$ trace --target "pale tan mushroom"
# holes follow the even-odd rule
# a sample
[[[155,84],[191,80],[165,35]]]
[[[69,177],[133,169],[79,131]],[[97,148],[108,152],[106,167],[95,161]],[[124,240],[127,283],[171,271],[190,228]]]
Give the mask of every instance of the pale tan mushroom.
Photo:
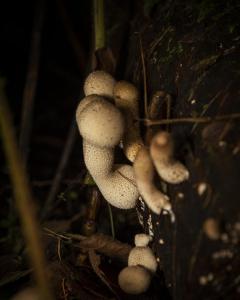
[[[118,280],[119,285],[124,292],[130,294],[140,294],[146,291],[149,288],[151,281],[152,274],[146,269],[144,267],[138,266],[129,266],[125,268],[119,273]]]
[[[132,84],[128,82],[124,81],[120,81],[116,83],[113,92],[116,106],[121,109],[124,115],[126,123],[124,136],[123,141],[123,149],[126,156],[133,163],[138,152],[143,145],[143,142],[140,135],[139,125],[137,121],[136,121],[139,117],[139,93],[136,87]]]
[[[164,131],[160,131],[153,137],[151,142],[150,149],[150,154],[152,158],[153,163],[159,175],[162,179],[168,183],[175,184],[181,183],[189,178],[189,173],[186,167],[180,162],[174,159],[173,154],[174,147],[174,143],[172,137],[168,132]]]
[[[133,170],[132,166],[126,165],[114,166],[114,147],[120,143],[124,130],[124,120],[120,111],[111,103],[106,100],[102,97],[95,95],[89,95],[80,102],[76,115],[78,127],[83,139],[83,146],[84,160],[87,168],[100,190],[106,200],[112,205],[124,209],[134,208],[139,195],[135,182]]]
[[[146,147],[142,147],[139,151],[136,158],[134,162],[134,169],[135,177],[138,189],[140,194],[148,206],[154,213],[159,214],[161,213],[162,209],[166,210],[171,211],[171,204],[168,197],[164,194],[158,190],[154,184],[154,167],[149,153]]]
[[[143,247],[148,245],[151,240],[152,242],[152,237],[149,235],[142,233],[140,234],[136,234],[135,237],[135,241],[134,241],[136,246],[139,247]]]
[[[93,72],[89,74],[85,81],[84,86],[84,92],[86,96],[94,94],[105,97],[112,98],[113,96],[113,89],[115,85],[116,82],[114,78],[109,74],[107,72],[98,70]]]

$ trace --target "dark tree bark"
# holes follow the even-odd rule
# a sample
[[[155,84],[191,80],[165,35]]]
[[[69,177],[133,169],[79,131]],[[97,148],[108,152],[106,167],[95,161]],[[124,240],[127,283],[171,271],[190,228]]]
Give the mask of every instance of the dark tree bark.
[[[167,191],[170,197],[177,220],[172,224],[168,215],[156,215],[150,212],[146,206],[142,209],[138,208],[138,212],[142,215],[145,233],[151,231],[154,236],[153,247],[160,260],[160,267],[164,273],[166,284],[173,299],[239,299],[240,287],[240,277],[239,273],[240,263],[239,249],[240,227],[239,199],[240,167],[240,120],[228,120],[220,122],[212,122],[207,124],[183,123],[171,125],[170,129],[176,141],[176,154],[187,166],[191,175],[189,181],[178,185],[167,185]],[[140,32],[142,40],[147,70],[147,84],[149,97],[158,90],[163,90],[171,94],[174,100],[171,107],[171,118],[213,116],[240,112],[239,80],[240,72],[239,47],[240,43],[239,18],[239,1],[160,1],[152,7],[151,15],[147,17],[142,14],[133,20],[128,63],[125,77],[135,83],[143,90],[142,66],[139,48],[139,37],[135,32]],[[165,110],[163,109],[160,117],[166,118]]]

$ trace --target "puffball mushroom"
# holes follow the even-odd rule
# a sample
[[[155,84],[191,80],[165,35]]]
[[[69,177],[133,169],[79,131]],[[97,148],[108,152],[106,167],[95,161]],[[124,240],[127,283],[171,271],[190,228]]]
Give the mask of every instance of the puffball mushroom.
[[[147,246],[140,246],[142,247],[136,246],[130,251],[128,259],[128,266],[133,266],[140,265],[144,267],[153,273],[155,273],[157,269],[157,262],[155,257],[151,249]]]
[[[149,235],[143,233],[141,234],[136,234],[135,237],[135,241],[134,241],[136,246],[139,247],[147,246],[148,245],[151,240],[152,242],[152,237]]]
[[[140,294],[144,292],[149,288],[151,281],[151,274],[148,270],[143,267],[139,266],[130,266],[125,268],[119,273],[118,280],[119,285],[124,292],[130,294]]]
[[[89,74],[85,81],[84,86],[84,92],[86,96],[94,94],[105,97],[112,98],[113,96],[113,89],[116,82],[114,78],[111,75],[104,71],[97,70]]]
[[[154,166],[147,148],[143,146],[139,151],[134,162],[134,172],[137,186],[140,194],[148,206],[154,213],[159,214],[161,213],[162,209],[166,210],[171,211],[171,205],[168,197],[157,189],[154,184]]]
[[[135,182],[133,168],[128,165],[122,165],[114,166],[114,148],[121,140],[124,130],[124,120],[120,111],[111,103],[106,100],[102,97],[97,95],[89,95],[82,100],[77,108],[76,117],[79,130],[83,138],[83,148],[84,160],[87,168],[100,190],[106,200],[114,206],[124,209],[134,208],[139,195]]]
[[[157,261],[152,251],[148,245],[151,239],[150,235],[142,234],[137,234],[135,237],[135,243],[136,247],[132,248],[129,254],[128,261],[128,267],[124,268],[119,274],[118,281],[120,286],[126,293],[133,294],[138,294],[142,293],[146,291],[150,285],[152,275],[156,272],[157,268]]]
[[[124,121],[121,113],[115,106],[99,96],[95,96],[95,100],[86,105],[83,109],[77,109],[77,122],[79,130],[84,140],[90,143],[99,147],[106,147],[110,148],[118,144],[123,134],[124,130]]]
[[[153,137],[150,146],[150,154],[152,158],[155,167],[159,175],[162,179],[168,183],[175,184],[181,183],[189,178],[189,173],[185,166],[181,163],[173,158],[174,143],[172,137],[168,132],[164,131],[160,131]]]
[[[126,156],[133,163],[138,152],[143,145],[143,142],[141,138],[138,124],[135,120],[139,118],[139,93],[136,87],[132,84],[128,82],[124,81],[120,81],[115,84],[113,92],[115,103],[117,107],[123,111],[125,118],[126,124],[125,128],[125,132],[123,140],[123,149]]]

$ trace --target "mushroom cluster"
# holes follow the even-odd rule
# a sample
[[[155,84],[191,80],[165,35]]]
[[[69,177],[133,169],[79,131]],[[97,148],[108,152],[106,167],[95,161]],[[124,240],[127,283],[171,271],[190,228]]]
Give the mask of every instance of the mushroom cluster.
[[[169,212],[174,222],[174,216],[169,198],[157,188],[154,181],[156,171],[162,180],[171,184],[177,184],[188,179],[189,173],[185,166],[173,157],[174,144],[172,137],[167,131],[160,131],[151,139],[149,148],[144,144],[141,137],[138,122],[136,121],[139,117],[139,93],[134,85],[125,81],[116,82],[111,75],[103,71],[94,71],[86,79],[84,85],[85,98],[81,100],[76,113],[76,118],[79,131],[83,139],[83,150],[84,160],[87,168],[105,199],[112,205],[118,208],[127,209],[134,208],[140,195],[154,213],[159,214],[164,210]],[[157,261],[152,251],[148,245],[151,240],[151,236],[144,234],[137,234],[135,238],[135,246],[130,252],[128,259],[128,266],[121,271],[118,278],[120,287],[127,293],[134,294],[139,294],[146,291],[151,283],[151,279],[157,268]],[[121,145],[126,156],[133,166],[128,164],[118,165],[114,163],[114,149],[117,145]]]
[[[139,194],[135,181],[133,167],[129,165],[118,165],[114,164],[114,147],[118,145],[123,138],[125,130],[125,120],[122,113],[118,107],[113,104],[115,81],[113,77],[105,72],[101,71],[95,71],[88,76],[84,85],[84,90],[86,97],[82,99],[77,109],[76,116],[78,127],[83,139],[83,148],[84,160],[87,168],[105,199],[111,204],[116,207],[124,209],[129,209],[135,207]],[[120,97],[127,92],[127,88],[118,90]]]
[[[123,269],[119,274],[118,279],[119,285],[123,291],[129,294],[139,294],[145,292],[149,288],[153,274],[157,271],[157,261],[151,249],[148,245],[151,240],[151,236],[144,234],[137,234],[135,237],[135,243],[136,247],[135,247],[130,251],[128,259],[128,266]]]
[[[138,122],[135,121],[139,118],[139,93],[136,87],[131,83],[124,81],[116,82],[114,78],[109,74],[103,71],[96,71],[89,74],[85,81],[84,86],[85,98],[81,100],[76,113],[76,117],[79,130],[83,138],[83,145],[84,161],[89,172],[95,181],[104,197],[111,205],[124,209],[134,208],[138,199],[140,194],[148,206],[154,213],[160,214],[163,209],[172,214],[171,205],[168,196],[164,194],[155,186],[154,181],[155,169],[163,181],[173,184],[176,184],[188,179],[189,173],[185,166],[178,161],[174,160],[173,153],[174,146],[172,137],[168,132],[162,131],[156,134],[151,140],[150,149],[145,146],[141,138]],[[114,148],[121,143],[124,152],[129,161],[133,162],[133,167],[130,165],[114,165]]]

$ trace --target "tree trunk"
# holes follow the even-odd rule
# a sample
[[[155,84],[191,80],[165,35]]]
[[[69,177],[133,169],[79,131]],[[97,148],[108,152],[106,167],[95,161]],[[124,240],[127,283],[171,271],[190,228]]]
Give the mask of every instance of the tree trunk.
[[[239,272],[240,262],[239,249],[240,227],[239,198],[240,174],[240,119],[230,119],[219,122],[200,123],[177,123],[169,126],[176,142],[176,154],[186,165],[190,172],[190,180],[182,184],[174,185],[167,185],[167,192],[171,199],[176,219],[173,224],[168,215],[154,215],[145,205],[143,210],[137,207],[143,221],[144,231],[149,232],[154,236],[153,248],[160,261],[160,267],[164,273],[166,285],[173,299],[239,299],[240,287],[240,277]],[[157,2],[152,8],[150,16],[138,15],[132,24],[129,54],[125,78],[135,83],[143,91],[143,76],[139,45],[139,35],[135,33],[140,31],[146,65],[147,87],[149,98],[157,91],[162,90],[172,95],[171,118],[218,116],[240,112],[239,81],[240,70],[239,49],[240,40],[239,29],[239,3],[235,1],[177,1],[148,1]],[[166,118],[164,104],[160,118]],[[143,99],[140,107],[143,111]],[[161,130],[167,128],[160,125]]]

